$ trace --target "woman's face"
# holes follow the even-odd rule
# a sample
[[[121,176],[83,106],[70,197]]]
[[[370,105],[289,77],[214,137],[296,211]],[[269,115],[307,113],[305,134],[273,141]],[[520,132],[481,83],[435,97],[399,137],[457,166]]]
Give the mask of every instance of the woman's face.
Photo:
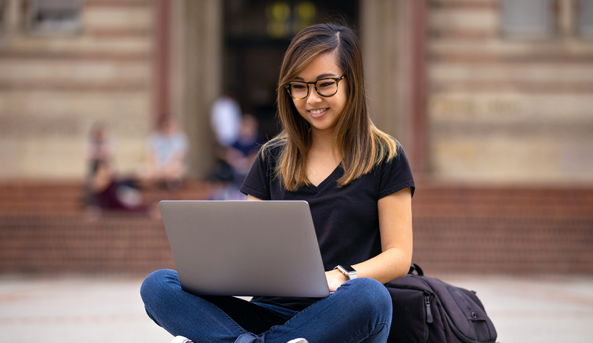
[[[338,83],[338,90],[336,94],[330,97],[321,97],[315,90],[313,85],[309,85],[309,94],[306,99],[300,100],[292,100],[298,112],[306,121],[310,123],[312,130],[316,130],[319,132],[332,132],[338,120],[344,109],[347,98],[347,84],[344,79]],[[294,81],[314,82],[320,79],[329,78],[340,78],[343,74],[343,70],[338,66],[336,53],[332,52],[328,52],[319,55],[308,64],[297,76]]]

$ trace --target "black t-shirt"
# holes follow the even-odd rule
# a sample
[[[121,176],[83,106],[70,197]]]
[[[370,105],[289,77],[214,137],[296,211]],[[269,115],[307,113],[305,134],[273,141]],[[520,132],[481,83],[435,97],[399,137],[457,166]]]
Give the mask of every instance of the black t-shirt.
[[[309,204],[325,269],[332,270],[337,264],[346,264],[353,265],[367,260],[381,253],[381,247],[378,211],[378,200],[410,186],[413,194],[415,186],[411,171],[403,149],[398,146],[398,155],[389,162],[384,161],[369,173],[360,177],[344,187],[338,188],[337,181],[345,173],[340,164],[319,186],[304,186],[292,193],[284,188],[280,178],[275,176],[275,169],[281,147],[275,147],[264,150],[265,159],[259,153],[241,188],[241,192],[251,195],[263,200],[306,200]],[[252,301],[269,303],[298,310],[303,309],[315,301],[314,299],[257,297]]]

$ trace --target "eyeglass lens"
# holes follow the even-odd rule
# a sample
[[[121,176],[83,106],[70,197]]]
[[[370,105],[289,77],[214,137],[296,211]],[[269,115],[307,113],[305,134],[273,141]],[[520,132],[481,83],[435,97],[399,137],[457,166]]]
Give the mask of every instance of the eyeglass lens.
[[[333,95],[337,92],[338,88],[337,82],[331,78],[327,80],[320,80],[316,82],[316,89],[319,95],[328,97]],[[308,96],[309,88],[307,84],[303,82],[290,82],[290,93],[292,97],[297,98],[305,98]]]

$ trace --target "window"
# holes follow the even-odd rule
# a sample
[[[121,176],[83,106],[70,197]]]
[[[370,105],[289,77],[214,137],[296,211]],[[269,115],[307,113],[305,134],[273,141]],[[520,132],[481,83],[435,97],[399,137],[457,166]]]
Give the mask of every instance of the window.
[[[6,4],[6,0],[0,0],[0,34],[4,32],[6,30],[5,25],[6,27]]]
[[[555,26],[556,26],[553,6],[554,0],[501,0],[501,32],[504,37],[514,39],[544,39],[553,37]],[[583,2],[590,2],[588,0]]]
[[[577,12],[578,18],[577,33],[582,37],[589,38],[593,38],[593,1],[589,0],[578,0],[578,8]]]
[[[79,32],[81,27],[81,16],[82,0],[29,0],[28,5],[28,27],[30,32],[36,34],[70,34]]]

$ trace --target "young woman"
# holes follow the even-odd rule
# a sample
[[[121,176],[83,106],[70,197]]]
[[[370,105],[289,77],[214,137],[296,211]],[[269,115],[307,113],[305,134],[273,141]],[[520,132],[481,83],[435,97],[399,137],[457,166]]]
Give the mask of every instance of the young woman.
[[[175,271],[159,271],[150,275],[143,284],[142,293],[148,314],[160,325],[174,335],[183,335],[197,342],[286,342],[300,336],[311,342],[386,342],[391,324],[391,299],[383,284],[407,273],[411,262],[412,249],[411,199],[414,189],[414,182],[404,152],[394,139],[377,129],[371,121],[367,108],[361,52],[356,35],[347,27],[323,24],[305,28],[294,37],[285,55],[281,70],[278,91],[278,111],[284,130],[280,135],[263,146],[241,189],[250,200],[307,200],[310,206],[325,267],[329,287],[333,294],[323,299],[257,297],[248,302],[230,297],[199,297],[182,292]]]

